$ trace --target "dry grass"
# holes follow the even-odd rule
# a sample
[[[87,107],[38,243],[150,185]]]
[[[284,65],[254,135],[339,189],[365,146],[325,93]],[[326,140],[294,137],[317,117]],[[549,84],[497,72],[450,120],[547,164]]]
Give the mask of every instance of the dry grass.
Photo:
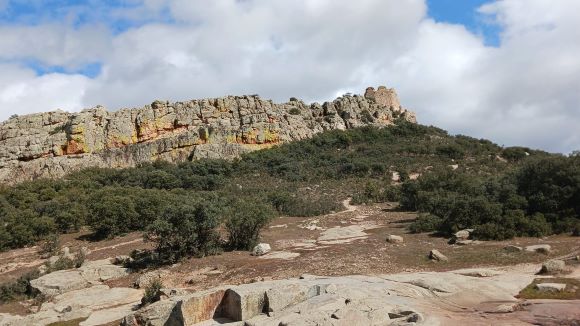
[[[529,285],[520,292],[518,296],[519,298],[528,299],[554,299],[573,300],[580,299],[580,280],[576,279],[568,278],[537,278]],[[566,288],[562,291],[558,292],[541,292],[536,288],[536,284],[543,283],[549,283],[553,283],[566,284]]]

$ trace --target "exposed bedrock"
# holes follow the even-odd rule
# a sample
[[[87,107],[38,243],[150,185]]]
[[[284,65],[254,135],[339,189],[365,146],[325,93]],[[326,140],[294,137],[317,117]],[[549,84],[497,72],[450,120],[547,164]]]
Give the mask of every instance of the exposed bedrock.
[[[380,87],[376,90],[368,88],[364,96],[357,95],[340,97],[331,102],[308,104],[293,98],[288,103],[278,104],[253,96],[231,96],[171,103],[158,100],[142,108],[124,109],[111,112],[100,106],[74,113],[55,111],[14,117],[0,124],[0,183],[14,183],[43,177],[54,178],[85,167],[107,167],[120,168],[157,160],[176,162],[202,158],[234,158],[245,152],[266,148],[278,144],[308,138],[324,130],[347,129],[366,125],[383,126],[392,124],[399,117],[415,123],[415,114],[401,107],[394,90]]]

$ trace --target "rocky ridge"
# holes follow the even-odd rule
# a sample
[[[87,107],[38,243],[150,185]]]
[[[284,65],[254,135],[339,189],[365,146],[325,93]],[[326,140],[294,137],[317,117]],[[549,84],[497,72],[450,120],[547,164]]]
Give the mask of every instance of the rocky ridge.
[[[392,124],[399,117],[412,122],[416,122],[415,114],[402,107],[394,90],[382,86],[375,90],[370,86],[363,95],[345,95],[331,102],[307,104],[292,97],[288,103],[277,104],[254,95],[248,96],[231,96],[170,103],[158,100],[142,108],[124,109],[111,112],[100,106],[74,113],[57,111],[14,117],[0,124],[0,183],[13,183],[45,177],[51,178],[60,177],[72,171],[88,167],[109,167],[116,168],[131,167],[141,163],[161,160],[176,162],[204,158],[234,158],[245,152],[266,148],[278,144],[308,138],[317,133],[328,130],[353,128],[367,125],[384,126]]]

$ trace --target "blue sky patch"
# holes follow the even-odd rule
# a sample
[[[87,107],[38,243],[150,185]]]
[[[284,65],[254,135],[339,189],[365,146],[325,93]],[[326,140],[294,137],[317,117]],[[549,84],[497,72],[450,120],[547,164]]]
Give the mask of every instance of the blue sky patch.
[[[488,0],[427,0],[429,16],[437,21],[463,25],[474,34],[481,35],[484,39],[485,45],[498,47],[500,44],[500,37],[501,27],[488,21],[487,21],[483,15],[478,13],[477,10],[480,6],[494,1]]]
[[[90,78],[95,78],[101,73],[102,65],[101,63],[92,63],[86,64],[74,69],[66,68],[62,66],[46,65],[34,60],[26,60],[23,64],[28,67],[34,70],[38,76],[54,73],[69,74],[80,74]]]

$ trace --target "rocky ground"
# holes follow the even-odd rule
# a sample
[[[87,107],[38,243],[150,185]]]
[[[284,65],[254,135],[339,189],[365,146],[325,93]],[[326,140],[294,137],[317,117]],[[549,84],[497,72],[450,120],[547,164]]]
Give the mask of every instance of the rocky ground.
[[[189,260],[155,271],[129,271],[110,262],[109,258],[128,254],[131,250],[149,247],[137,233],[103,242],[87,242],[81,234],[64,236],[60,243],[74,250],[83,246],[88,248],[87,262],[80,269],[50,273],[34,282],[50,299],[39,307],[30,301],[0,306],[0,325],[37,325],[72,320],[68,325],[117,325],[122,321],[128,325],[163,325],[204,323],[211,326],[213,318],[225,321],[245,320],[247,325],[419,325],[530,325],[578,325],[580,321],[580,300],[575,283],[580,277],[577,257],[580,245],[577,238],[562,235],[543,238],[521,238],[499,242],[471,242],[460,239],[453,245],[447,239],[421,234],[407,234],[406,227],[415,216],[411,213],[398,212],[396,203],[354,207],[345,202],[346,211],[313,218],[282,217],[272,223],[263,235],[262,242],[270,244],[271,252],[255,257],[246,252],[227,252],[222,255]],[[43,264],[36,247],[0,253],[0,282],[4,283]],[[145,284],[156,278],[163,280],[163,300],[137,311]],[[546,261],[547,275],[536,275]],[[525,297],[516,297],[526,287]],[[567,282],[565,289],[557,289]]]

